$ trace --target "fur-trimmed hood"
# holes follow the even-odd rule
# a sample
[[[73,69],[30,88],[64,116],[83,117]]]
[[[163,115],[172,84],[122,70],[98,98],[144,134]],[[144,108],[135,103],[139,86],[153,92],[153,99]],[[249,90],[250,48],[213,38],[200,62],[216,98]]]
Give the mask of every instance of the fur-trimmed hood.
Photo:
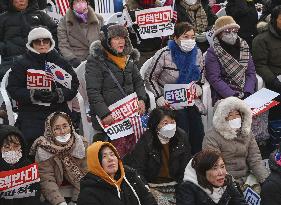
[[[236,97],[228,97],[228,98],[218,101],[215,106],[214,110],[213,123],[214,129],[222,135],[225,139],[229,139],[229,140],[233,139],[237,137],[237,134],[235,130],[231,128],[226,118],[228,115],[230,111],[236,110],[240,112],[242,116],[242,123],[241,132],[242,136],[246,136],[250,134],[251,130],[252,118],[252,113],[250,107],[242,100]]]
[[[262,21],[258,23],[257,26],[257,31],[258,33],[262,33],[268,30],[268,25],[269,27],[268,22],[267,22]]]
[[[97,58],[101,61],[105,61],[107,58],[107,54],[104,48],[101,44],[101,42],[102,41],[98,40],[94,42],[93,42],[90,47],[89,49],[90,55],[91,55],[95,58]],[[125,48],[128,46],[126,43],[124,50],[130,50],[132,51],[127,54],[130,56],[129,59],[134,61],[138,61],[140,57],[140,54],[138,50],[133,48],[129,49],[130,48]],[[131,44],[129,45],[130,47],[131,45]]]

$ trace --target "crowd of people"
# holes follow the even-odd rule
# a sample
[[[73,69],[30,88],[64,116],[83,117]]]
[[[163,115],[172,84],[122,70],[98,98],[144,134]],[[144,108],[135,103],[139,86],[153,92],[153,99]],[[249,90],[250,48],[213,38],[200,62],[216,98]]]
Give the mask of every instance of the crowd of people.
[[[111,204],[122,205],[168,205],[172,204],[185,205],[247,205],[243,193],[248,187],[260,195],[262,205],[280,205],[281,167],[281,146],[269,140],[267,129],[273,122],[281,124],[281,104],[260,115],[253,117],[252,111],[244,100],[257,91],[257,74],[261,76],[267,88],[281,94],[281,0],[231,0],[227,2],[216,0],[168,0],[164,1],[148,0],[126,0],[124,8],[134,23],[136,18],[135,11],[171,5],[177,13],[177,19],[173,19],[174,31],[172,36],[142,39],[136,23],[129,27],[115,23],[106,24],[102,16],[96,13],[93,3],[87,0],[69,0],[70,7],[57,25],[43,10],[46,6],[46,0],[0,0],[0,79],[9,70],[7,88],[10,98],[16,102],[17,121],[13,127],[5,121],[0,127],[0,178],[2,184],[0,188],[0,205],[88,205],[92,204],[105,205]],[[137,116],[149,115],[146,129],[139,138],[136,132],[120,137],[111,138],[105,128],[112,126],[119,119],[110,107],[133,94],[138,98],[135,104]],[[89,105],[88,120],[97,133],[89,139],[83,136],[82,122],[76,97],[78,90]],[[165,90],[169,85],[188,86],[190,102],[177,107],[166,97]],[[204,130],[202,116],[207,112],[202,100],[202,86],[207,80],[210,85],[213,110],[212,129]],[[216,17],[214,5],[225,6],[226,16]],[[155,96],[156,108],[151,109],[147,90]],[[77,74],[77,68],[86,60],[84,74]],[[213,29],[212,43],[207,40],[205,33]],[[149,62],[142,76],[140,70],[144,62]],[[264,158],[269,158],[269,168],[265,167]],[[261,144],[266,143],[266,152],[272,154],[265,154]],[[32,181],[27,172],[32,168]],[[262,15],[257,14],[262,5]],[[281,96],[274,99],[281,102]],[[5,112],[5,105],[0,107]]]

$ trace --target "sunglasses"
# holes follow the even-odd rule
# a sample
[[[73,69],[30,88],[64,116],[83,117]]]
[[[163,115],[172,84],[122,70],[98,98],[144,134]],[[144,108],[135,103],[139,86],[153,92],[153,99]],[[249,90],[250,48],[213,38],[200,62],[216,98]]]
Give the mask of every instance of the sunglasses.
[[[235,28],[230,28],[223,31],[225,33],[238,33],[239,29]]]
[[[46,38],[42,39],[38,39],[31,41],[35,44],[38,45],[45,44],[49,44],[50,43],[50,39],[49,38]]]

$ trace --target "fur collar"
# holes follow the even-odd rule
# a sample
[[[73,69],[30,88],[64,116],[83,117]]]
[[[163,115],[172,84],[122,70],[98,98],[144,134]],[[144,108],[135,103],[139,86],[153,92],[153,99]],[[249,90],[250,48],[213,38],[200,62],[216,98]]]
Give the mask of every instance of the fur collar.
[[[98,16],[97,15],[92,8],[88,6],[88,24],[96,24],[94,23],[98,24],[99,22]],[[74,14],[72,10],[73,9],[68,9],[65,16],[66,16],[65,19],[66,17],[66,22],[72,24],[72,25],[76,23],[77,21],[77,19]]]
[[[101,42],[102,41],[98,40],[92,43],[89,49],[90,55],[91,55],[95,58],[99,59],[101,61],[105,61],[107,59],[107,55],[101,44]],[[138,50],[133,48],[130,54],[129,52],[129,56],[130,55],[129,59],[134,61],[138,61],[140,57],[140,54]],[[127,45],[126,43],[124,50],[129,50],[129,49],[125,47],[127,47]]]
[[[213,125],[215,130],[221,134],[225,139],[231,140],[237,137],[237,135],[236,131],[232,129],[229,125],[228,121],[225,119],[228,115],[230,111],[234,110],[238,110],[242,115],[242,123],[241,132],[242,136],[247,136],[250,134],[251,130],[252,118],[252,114],[251,110],[244,101],[236,97],[228,97],[228,98],[221,100],[217,102],[214,108]]]
[[[268,23],[263,21],[259,22],[257,25],[257,29],[258,33],[262,33],[268,30]]]

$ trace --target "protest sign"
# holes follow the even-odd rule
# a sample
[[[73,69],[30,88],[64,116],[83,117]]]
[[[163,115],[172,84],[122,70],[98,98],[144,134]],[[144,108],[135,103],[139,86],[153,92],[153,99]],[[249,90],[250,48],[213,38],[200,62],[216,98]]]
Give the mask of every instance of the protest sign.
[[[271,108],[279,104],[279,102],[277,101],[273,101],[275,100],[271,101],[258,108],[252,109],[252,115],[255,116],[259,115],[267,111]]]
[[[164,89],[164,97],[169,103],[173,109],[177,110],[182,109],[185,107],[192,106],[194,105],[194,101],[196,94],[196,87],[194,82],[192,82],[188,84],[165,84]]]
[[[97,117],[98,120],[100,125],[110,138],[112,140],[124,137],[134,133],[134,131],[131,124],[130,117],[136,116],[138,113],[138,99],[136,93],[133,93],[129,95],[113,104],[108,107],[111,112],[111,116],[113,117],[114,121],[111,125],[107,125],[103,124],[101,120]]]
[[[246,201],[249,205],[260,205],[261,199],[259,195],[260,194],[257,194],[254,190],[249,187],[247,187],[247,189],[243,192],[244,196],[244,197]]]
[[[171,6],[163,6],[165,7],[160,7],[135,11],[136,21],[139,27],[139,33],[141,38],[144,39],[159,37],[172,35],[174,31],[174,23],[172,23],[173,15],[173,10]]]
[[[51,90],[51,88],[52,80],[46,76],[46,75],[45,71],[32,69],[28,69],[27,72],[26,77],[27,85],[27,89],[44,89]]]
[[[15,198],[23,198],[33,196],[35,196],[36,192],[32,187],[33,184],[39,182],[40,180],[38,170],[38,166],[36,163],[17,169],[6,171],[4,171],[0,172],[0,198],[10,199]]]

